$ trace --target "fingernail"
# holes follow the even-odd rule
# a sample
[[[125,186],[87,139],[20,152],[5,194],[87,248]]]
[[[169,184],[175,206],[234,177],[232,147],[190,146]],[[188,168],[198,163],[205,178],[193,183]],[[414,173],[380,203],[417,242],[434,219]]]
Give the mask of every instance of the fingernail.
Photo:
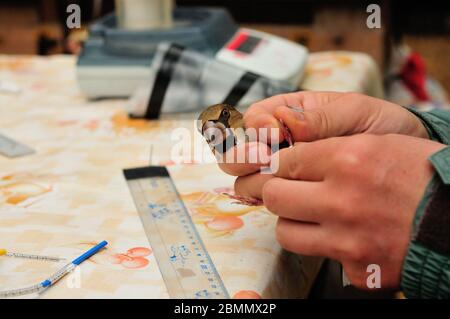
[[[287,106],[292,112],[296,118],[300,120],[304,120],[305,119],[304,114],[304,108],[301,106]]]

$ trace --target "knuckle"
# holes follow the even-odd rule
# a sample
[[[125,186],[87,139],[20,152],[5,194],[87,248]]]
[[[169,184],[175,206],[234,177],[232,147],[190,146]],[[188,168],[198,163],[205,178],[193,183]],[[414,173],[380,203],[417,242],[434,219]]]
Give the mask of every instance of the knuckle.
[[[361,99],[365,98],[365,95],[362,94],[357,92],[347,92],[349,93],[345,93],[345,98],[351,101],[360,101]]]
[[[277,178],[274,178],[268,181],[263,185],[262,194],[264,204],[268,210],[274,212],[277,203],[277,199],[276,188],[274,182]]]
[[[296,179],[300,176],[301,172],[301,166],[299,162],[292,160],[291,159],[288,163],[288,175],[290,179]]]
[[[325,211],[331,216],[333,216],[332,220],[333,219],[347,225],[353,225],[357,224],[360,220],[360,216],[358,208],[362,207],[361,206],[360,201],[354,202],[351,194],[350,193],[354,192],[352,187],[350,188],[347,186],[338,187],[334,184],[329,184],[326,189],[326,195],[322,197],[320,202],[321,208]],[[360,192],[358,190],[358,197]]]
[[[359,164],[357,158],[351,153],[345,153],[342,151],[333,158],[333,165],[336,170],[336,172],[340,174],[341,175],[354,175],[355,172],[358,168]]]
[[[349,253],[349,258],[353,263],[360,264],[364,262],[365,259],[366,261],[365,254],[365,253],[360,250],[356,248],[355,248],[350,252]]]
[[[328,131],[329,133],[330,126],[330,122],[327,113],[324,109],[320,108],[317,108],[312,110],[314,113],[312,114],[315,114],[314,119],[314,127],[320,127],[322,133],[323,131],[326,136]],[[315,137],[319,139],[320,136]]]
[[[359,135],[350,137],[340,150],[336,154],[334,158],[334,162],[339,170],[345,173],[352,173],[352,174],[360,172],[364,170],[373,158],[374,157],[376,148],[375,145],[377,142],[375,137],[368,135]]]
[[[260,112],[268,102],[268,99],[264,99],[259,101],[258,101],[250,105],[243,115],[243,119],[245,123],[250,122],[256,113]]]
[[[336,191],[330,187],[328,189],[327,187],[327,192],[324,196],[320,196],[320,209],[324,211],[333,216],[341,211],[345,207],[344,203],[341,203],[341,197],[340,192]]]
[[[252,103],[244,114],[244,117],[247,114],[252,113],[254,111],[259,109],[265,104],[266,100],[264,99],[262,100],[257,101],[253,103]]]
[[[339,240],[337,240],[333,246],[332,252],[335,256],[337,260],[341,261],[343,263],[347,263],[354,264],[358,262],[362,257],[363,252],[359,243],[358,239],[351,235],[340,235]]]
[[[355,274],[349,275],[349,279],[352,285],[357,288],[362,289],[366,288],[366,281],[363,275],[358,273],[359,274]]]
[[[302,174],[303,167],[302,162],[302,161],[297,159],[299,159],[300,148],[298,147],[294,147],[293,149],[292,147],[293,154],[288,154],[291,155],[288,161],[287,166],[288,175],[289,179],[299,179]]]
[[[367,260],[369,256],[368,255],[367,249],[364,248],[363,245],[358,242],[354,241],[348,248],[347,254],[347,258],[353,263],[358,264],[364,264],[366,260]]]
[[[298,245],[298,242],[294,241],[292,237],[293,234],[286,229],[288,229],[285,225],[285,221],[281,218],[279,218],[276,227],[276,239],[282,248],[288,251],[296,253],[304,254],[308,254],[312,248],[311,247],[311,243],[306,242],[302,240],[301,246]]]
[[[347,195],[341,195],[340,198],[334,201],[333,204],[332,210],[339,219],[342,222],[346,224],[353,224],[355,221],[357,215],[355,213],[356,209],[355,208],[352,203],[350,203],[349,198]]]
[[[234,187],[235,193],[239,195],[240,194],[242,194],[243,188],[242,190],[243,182],[243,177],[237,177],[234,182]]]
[[[255,120],[256,116],[261,109],[261,105],[257,103],[253,104],[252,104],[243,115],[243,120],[245,124],[245,126],[247,130],[252,127],[256,128],[256,126],[257,122]]]
[[[362,207],[365,207],[368,199],[365,190],[366,190],[365,186],[360,183],[357,183],[344,186],[337,190],[333,193],[333,199],[331,202],[331,210],[339,221],[344,224],[348,227],[358,227],[360,223],[365,223],[364,219],[366,216],[363,212]]]
[[[253,103],[255,104],[250,105],[246,112],[243,115],[243,119],[246,124],[250,118],[251,120],[251,118],[253,114],[259,107],[258,108],[258,103]]]
[[[340,241],[335,241],[333,245],[330,245],[329,250],[329,257],[334,258],[332,259],[338,260],[340,261],[345,259],[345,253],[343,245],[338,242]]]
[[[283,224],[281,219],[278,219],[276,226],[276,239],[280,245],[284,248],[287,248],[288,244],[286,235],[284,229]]]
[[[348,257],[351,248],[353,239],[352,237],[347,235],[348,234],[343,234],[337,231],[336,231],[331,239],[332,239],[331,243],[329,246],[329,255],[330,257],[343,263],[344,262],[350,259]]]

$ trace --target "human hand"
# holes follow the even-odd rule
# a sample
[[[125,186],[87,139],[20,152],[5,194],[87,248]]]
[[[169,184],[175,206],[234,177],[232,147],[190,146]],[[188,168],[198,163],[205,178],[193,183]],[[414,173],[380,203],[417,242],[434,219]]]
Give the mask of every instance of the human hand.
[[[244,115],[244,120],[246,128],[256,128],[271,127],[278,128],[280,119],[287,125],[291,132],[295,141],[312,141],[325,138],[363,133],[382,134],[400,134],[419,137],[428,137],[425,127],[417,117],[402,107],[393,103],[357,93],[321,92],[301,91],[293,93],[278,95],[258,102],[251,105]],[[295,112],[290,108],[301,108],[303,113]]]
[[[381,288],[393,288],[399,286],[401,269],[411,235],[411,225],[418,204],[433,173],[433,169],[427,157],[446,146],[429,140],[393,134],[379,136],[368,134],[362,134],[346,137],[339,137],[297,144],[291,148],[281,150],[271,158],[278,161],[278,169],[272,178],[257,174],[238,178],[234,187],[238,195],[262,198],[266,207],[279,217],[276,231],[278,240],[285,249],[304,255],[324,256],[340,261],[351,283],[360,288],[366,288],[367,268],[368,264],[378,264],[381,269]]]
[[[281,119],[289,129],[295,142],[313,141],[330,137],[341,136],[363,133],[368,133],[380,135],[393,133],[419,137],[428,138],[428,133],[420,120],[409,111],[395,104],[382,100],[356,93],[318,92],[298,92],[278,95],[253,104],[244,114],[244,120],[246,128],[253,128],[265,135],[262,140],[271,140],[270,134],[260,129],[267,128],[279,128]],[[232,161],[218,164],[228,174],[240,176],[258,172],[261,165],[256,165],[252,163],[237,163]],[[252,143],[251,145],[241,145],[236,147],[251,149],[255,152],[258,146],[262,154],[270,152],[268,147],[263,144]],[[301,112],[292,111],[292,108],[301,110]]]

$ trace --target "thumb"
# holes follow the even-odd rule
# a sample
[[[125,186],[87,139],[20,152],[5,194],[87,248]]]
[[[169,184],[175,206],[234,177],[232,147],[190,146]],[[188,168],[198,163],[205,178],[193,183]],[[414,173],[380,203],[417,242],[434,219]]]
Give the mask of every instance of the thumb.
[[[363,108],[346,107],[346,105],[339,105],[334,102],[317,107],[306,109],[294,110],[290,107],[282,106],[278,107],[274,113],[275,117],[283,121],[290,131],[292,135],[293,140],[297,142],[302,141],[308,142],[331,137],[342,136],[356,133],[360,133],[364,131],[364,123],[366,123],[367,115],[363,112]]]

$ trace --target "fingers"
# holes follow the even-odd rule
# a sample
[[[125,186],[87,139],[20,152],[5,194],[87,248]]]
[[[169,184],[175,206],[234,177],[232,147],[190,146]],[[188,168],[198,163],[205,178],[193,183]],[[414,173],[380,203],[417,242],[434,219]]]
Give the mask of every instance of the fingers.
[[[280,124],[278,120],[270,113],[258,113],[251,117],[246,125],[246,133],[255,133],[257,140],[261,142],[267,144],[271,144],[273,140],[275,143],[280,143],[284,137],[280,135]]]
[[[332,138],[308,143],[297,143],[294,147],[283,149],[271,156],[271,167],[272,171],[275,176],[293,180],[316,181],[321,181],[325,179],[325,176],[330,166],[330,159],[333,153],[338,146],[338,138]]]
[[[281,106],[283,106],[288,109],[286,106],[307,111],[319,108],[343,96],[343,93],[333,92],[312,92],[304,91],[302,92],[298,92],[279,95],[254,103],[244,114],[244,121],[247,128],[279,128],[279,116],[275,114],[276,109]],[[283,121],[284,121],[295,113],[289,112],[283,116]],[[295,129],[295,123],[289,121],[292,127],[288,125],[290,129]],[[303,139],[296,139],[297,141],[301,141]],[[270,141],[270,135],[268,140]]]
[[[245,176],[260,171],[261,168],[268,165],[270,161],[271,150],[266,144],[255,142],[251,142],[247,143],[241,143],[226,152],[223,157],[218,159],[218,165],[227,174],[235,176]],[[221,155],[215,154],[219,156]]]
[[[313,94],[313,92],[296,92],[294,93],[282,94],[271,97],[258,102],[251,105],[244,115],[244,120],[246,124],[246,127],[253,127],[257,128],[261,127],[265,127],[268,125],[273,124],[275,128],[277,127],[273,117],[273,113],[276,107],[283,105],[287,105],[294,106],[301,105],[305,95]],[[258,117],[262,114],[267,114],[271,117]]]
[[[268,210],[281,217],[304,222],[322,223],[331,218],[332,216],[330,207],[331,199],[327,197],[328,192],[325,187],[325,183],[321,182],[311,182],[295,181],[278,178],[273,178],[265,181],[262,191],[262,198]]]
[[[257,130],[261,128],[279,128],[279,121],[275,118],[273,114],[274,110],[268,111],[264,108],[256,109],[252,111],[250,109],[245,113],[244,120],[246,128],[256,128]]]
[[[334,245],[334,241],[332,240],[323,226],[315,224],[298,222],[283,218],[279,218],[276,229],[277,240],[284,249],[299,254],[311,256],[325,256],[334,258],[332,246]]]
[[[261,167],[268,163],[264,156],[271,153],[269,147],[262,144],[269,144],[275,139],[280,143],[284,138],[282,135],[278,136],[281,130],[275,131],[276,135],[268,129],[272,128],[280,128],[280,119],[288,126],[294,138],[294,141],[307,141],[331,134],[330,132],[337,131],[342,131],[338,123],[333,122],[333,117],[323,110],[325,105],[332,104],[341,99],[344,95],[340,93],[318,92],[299,92],[287,94],[278,95],[253,104],[244,115],[244,120],[248,129],[254,128],[258,139],[261,143],[257,147],[256,144],[240,145],[228,151],[219,161],[219,165],[222,170],[227,173],[236,176],[245,176],[259,171]],[[304,112],[297,112],[285,106],[279,105],[287,105],[294,108],[304,109]]]
[[[280,119],[287,125],[293,136],[294,141],[313,141],[330,137],[347,135],[374,131],[381,133],[397,132],[396,128],[389,125],[394,121],[386,121],[382,113],[392,113],[389,109],[398,109],[398,105],[390,108],[387,102],[365,96],[361,94],[353,93],[309,92],[299,92],[277,96],[258,102],[251,106],[245,114],[244,119],[246,126],[255,128],[270,127],[278,128]],[[417,126],[414,121],[413,129]],[[396,127],[400,126],[396,123]]]
[[[251,197],[261,199],[263,191],[264,184],[268,181],[273,178],[273,175],[267,174],[260,174],[256,173],[251,175],[246,176],[238,177],[235,182],[234,187],[235,192],[237,195]]]
[[[344,135],[354,130],[358,127],[357,123],[352,123],[360,119],[354,114],[348,114],[348,108],[340,107],[339,100],[315,108],[307,109],[300,113],[292,109],[285,106],[281,106],[275,109],[274,114],[276,118],[281,119],[290,130],[295,141],[313,141],[326,138],[328,137]]]
[[[264,122],[252,121],[252,118],[259,114],[273,114],[276,107],[284,106],[300,107],[306,109],[315,108],[328,103],[344,95],[344,93],[334,92],[322,92],[303,91],[278,95],[262,100],[251,105],[244,115],[244,119],[246,123],[251,124],[247,127],[262,127],[267,124],[271,124],[271,122]],[[251,125],[253,124],[258,124],[255,126]]]
[[[283,178],[288,180],[309,181],[315,182],[324,181],[327,174],[331,166],[331,160],[333,152],[339,145],[339,138],[335,138],[307,143],[297,143],[294,147],[281,150],[270,157],[270,166],[274,176]],[[268,181],[272,175],[268,174],[254,174],[260,172],[261,168],[265,166],[268,161],[260,162],[254,163],[220,163],[219,166],[228,174],[241,177],[237,179],[235,185],[236,193],[243,196],[249,196],[258,198],[262,198],[263,185]],[[242,147],[246,150],[247,158],[252,157],[249,155],[252,151],[249,147],[256,147],[257,151],[264,150],[266,153],[270,151],[266,145],[253,142],[236,146]],[[291,189],[287,188],[284,195],[291,193]],[[304,199],[308,202],[308,197]]]
[[[274,110],[274,117],[282,120],[290,128],[294,141],[313,141],[335,136],[340,136],[375,131],[378,133],[388,133],[394,130],[385,119],[382,124],[377,124],[383,116],[380,115],[382,111],[387,109],[389,103],[360,94],[354,93],[348,93],[342,94],[321,104],[312,104],[305,109],[302,117],[297,116],[293,111],[285,106],[280,106]],[[400,126],[397,122],[395,125]]]

